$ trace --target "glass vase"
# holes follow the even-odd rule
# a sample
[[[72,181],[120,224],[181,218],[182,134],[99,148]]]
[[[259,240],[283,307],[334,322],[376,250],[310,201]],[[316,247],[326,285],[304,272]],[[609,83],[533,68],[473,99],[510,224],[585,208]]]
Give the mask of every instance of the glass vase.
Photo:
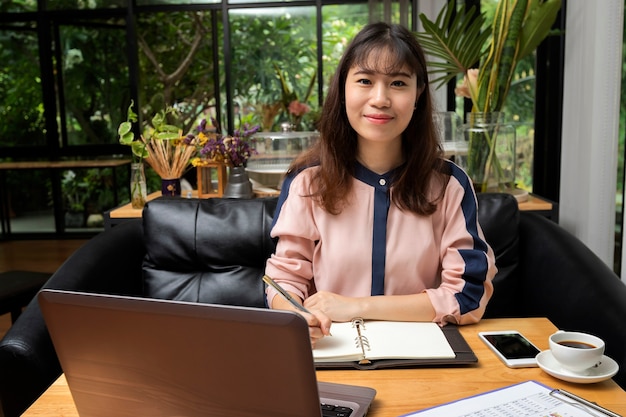
[[[516,143],[516,134],[514,125],[505,121],[505,113],[501,112],[474,113],[467,113],[467,121],[462,127],[464,141],[467,143],[467,155],[458,161],[461,167],[465,169],[472,181],[476,192],[505,192],[515,189]]]
[[[147,193],[146,181],[143,163],[131,163],[130,182],[130,187],[131,207],[134,209],[143,209],[146,203]]]

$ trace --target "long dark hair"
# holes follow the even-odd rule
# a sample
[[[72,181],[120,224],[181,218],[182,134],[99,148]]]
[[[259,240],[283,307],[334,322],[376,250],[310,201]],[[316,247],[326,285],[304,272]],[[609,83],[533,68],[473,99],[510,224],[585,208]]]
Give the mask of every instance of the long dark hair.
[[[313,179],[311,194],[329,213],[337,214],[348,200],[352,186],[352,180],[357,152],[357,134],[348,121],[345,105],[345,87],[348,71],[356,65],[385,74],[392,73],[406,66],[414,70],[421,93],[410,121],[402,136],[402,142],[405,162],[393,182],[393,201],[398,207],[423,215],[432,214],[436,209],[436,204],[443,194],[449,175],[444,175],[445,165],[433,119],[433,109],[424,52],[413,34],[400,24],[374,23],[366,26],[357,34],[345,51],[329,87],[327,96],[323,106],[319,124],[320,138],[316,145],[296,159],[290,168],[290,174],[305,167],[319,164],[320,168]],[[385,55],[391,59],[370,59],[371,54]],[[434,195],[431,188],[434,183],[437,189]],[[375,68],[367,68],[375,61]]]

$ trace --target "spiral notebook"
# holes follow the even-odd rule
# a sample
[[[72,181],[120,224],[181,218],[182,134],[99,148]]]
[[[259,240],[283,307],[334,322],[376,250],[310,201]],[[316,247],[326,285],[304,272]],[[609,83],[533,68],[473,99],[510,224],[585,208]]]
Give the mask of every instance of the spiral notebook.
[[[317,368],[340,367],[354,367],[363,369],[372,368],[445,364],[463,364],[474,363],[478,360],[455,326],[440,327],[437,323],[421,322],[372,321],[357,318],[349,322],[333,323],[331,327],[332,335],[318,341],[313,352],[315,363]]]

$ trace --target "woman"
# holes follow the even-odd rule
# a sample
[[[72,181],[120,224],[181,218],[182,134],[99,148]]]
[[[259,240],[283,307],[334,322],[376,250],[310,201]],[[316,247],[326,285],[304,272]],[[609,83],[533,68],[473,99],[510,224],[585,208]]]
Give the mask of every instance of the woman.
[[[304,315],[310,327],[312,343],[329,334],[332,321],[348,321],[355,317],[368,319],[466,324],[480,320],[493,289],[491,281],[496,272],[493,252],[485,241],[477,219],[477,203],[471,182],[463,171],[443,157],[435,128],[424,53],[411,32],[401,26],[378,23],[367,25],[348,46],[331,83],[320,121],[320,138],[317,144],[294,161],[283,184],[271,234],[278,239],[276,251],[267,262],[266,273],[312,313]],[[271,287],[267,291],[268,306],[278,309],[295,309]]]

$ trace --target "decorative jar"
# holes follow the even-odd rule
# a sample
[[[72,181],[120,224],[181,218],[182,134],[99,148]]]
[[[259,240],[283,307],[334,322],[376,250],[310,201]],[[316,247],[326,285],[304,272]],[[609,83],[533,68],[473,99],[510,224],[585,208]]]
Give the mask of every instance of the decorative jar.
[[[171,179],[161,178],[161,190],[163,196],[181,196],[181,187],[180,178]]]

